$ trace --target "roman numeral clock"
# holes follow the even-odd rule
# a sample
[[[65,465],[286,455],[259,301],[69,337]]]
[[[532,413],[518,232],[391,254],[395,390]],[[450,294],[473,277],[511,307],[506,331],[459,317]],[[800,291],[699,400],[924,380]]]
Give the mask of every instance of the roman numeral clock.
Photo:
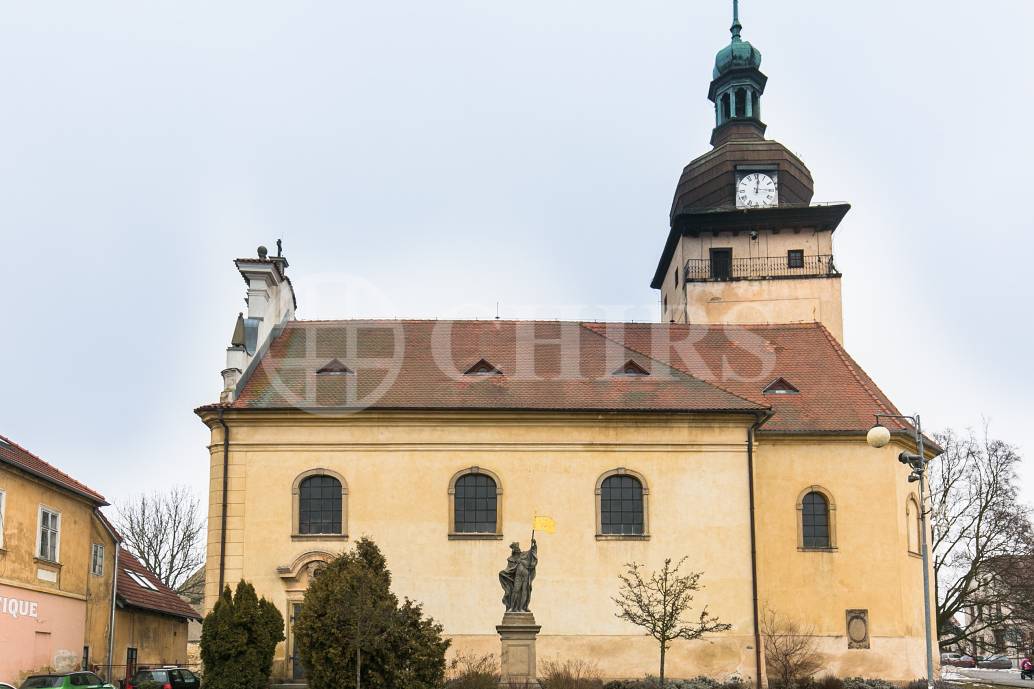
[[[770,207],[778,205],[778,170],[766,170],[762,171],[738,171],[737,175],[736,196],[736,207],[741,208],[749,208]]]

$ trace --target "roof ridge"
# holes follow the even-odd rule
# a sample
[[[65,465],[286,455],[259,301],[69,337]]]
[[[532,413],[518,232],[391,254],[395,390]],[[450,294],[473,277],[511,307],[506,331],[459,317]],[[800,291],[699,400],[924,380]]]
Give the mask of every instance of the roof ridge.
[[[0,434],[0,439],[10,446],[19,450],[39,462],[45,465],[64,478],[100,499],[100,501],[106,503],[107,501],[105,497],[97,491],[91,488],[37,455],[6,436]],[[58,483],[51,478],[51,482]],[[43,479],[49,478],[44,476]],[[70,486],[63,486],[67,488]]]
[[[822,324],[818,323],[819,329],[830,343],[834,350],[851,374],[884,413],[889,414],[895,414],[898,410],[889,408],[880,397],[881,394],[889,403],[889,399],[861,369],[843,347]],[[876,387],[880,394],[876,394],[872,387]]]
[[[703,384],[714,388],[730,396],[748,403],[761,410],[771,410],[770,406],[762,405],[755,401],[732,392],[716,384],[698,377],[689,372],[678,367],[672,364],[657,360],[656,358],[637,349],[625,343],[616,340],[603,334],[588,326],[585,322],[580,322],[581,326],[586,330],[600,337],[616,343],[627,351],[636,353],[677,372]]]

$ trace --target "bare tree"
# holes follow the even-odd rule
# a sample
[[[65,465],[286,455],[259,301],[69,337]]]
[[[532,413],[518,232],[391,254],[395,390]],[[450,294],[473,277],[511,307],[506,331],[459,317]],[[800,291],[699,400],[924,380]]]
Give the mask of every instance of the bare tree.
[[[618,597],[613,598],[619,610],[616,616],[642,628],[659,643],[660,651],[659,677],[661,689],[665,683],[665,658],[672,641],[677,639],[688,640],[698,639],[707,633],[731,630],[731,625],[722,623],[708,612],[707,606],[703,607],[698,619],[691,621],[683,618],[692,607],[693,594],[704,587],[699,583],[702,573],[696,572],[681,573],[681,568],[688,558],[684,557],[674,566],[670,558],[666,559],[662,569],[648,575],[644,574],[642,564],[633,562],[626,565],[626,572],[619,576],[621,586]]]
[[[775,678],[780,689],[793,689],[801,680],[811,677],[822,668],[821,657],[816,648],[814,629],[785,618],[768,609],[761,620],[766,665],[769,676]]]
[[[123,537],[125,547],[147,566],[163,583],[178,592],[193,572],[204,562],[206,521],[202,516],[199,499],[187,486],[174,486],[166,491],[139,495],[129,500],[117,503],[117,527]]]
[[[1018,624],[1030,623],[1034,609],[1034,583],[1029,576],[1034,549],[1029,508],[1019,502],[1016,470],[1022,460],[1015,448],[1002,441],[990,438],[986,427],[982,437],[970,432],[962,436],[950,430],[936,437],[944,452],[930,467],[931,519],[933,566],[938,593],[937,621],[942,647],[949,648],[962,644],[983,651],[996,642],[986,640],[997,631],[999,635]]]

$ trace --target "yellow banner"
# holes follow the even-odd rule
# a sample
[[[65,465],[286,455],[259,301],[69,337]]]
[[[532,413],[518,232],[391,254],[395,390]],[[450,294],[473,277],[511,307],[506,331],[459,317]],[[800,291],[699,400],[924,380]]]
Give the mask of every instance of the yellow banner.
[[[556,528],[556,524],[553,518],[546,516],[535,516],[533,520],[533,530],[551,534],[555,533]]]

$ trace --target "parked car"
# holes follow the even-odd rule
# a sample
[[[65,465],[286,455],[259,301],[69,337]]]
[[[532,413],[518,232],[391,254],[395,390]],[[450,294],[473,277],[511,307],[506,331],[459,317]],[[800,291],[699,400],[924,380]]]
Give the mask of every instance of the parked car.
[[[107,683],[94,673],[88,672],[60,673],[31,675],[25,679],[21,685],[20,689],[115,689],[112,685]]]
[[[941,658],[941,663],[942,665],[966,668],[974,668],[976,665],[976,661],[972,656],[955,653],[942,653]]]
[[[124,689],[139,689],[141,685],[151,682],[155,683],[163,689],[201,689],[201,679],[189,669],[176,667],[164,667],[160,668],[138,670],[126,684]]]
[[[1004,654],[995,654],[985,658],[977,660],[977,667],[985,669],[1012,669],[1013,665],[1012,660]]]
[[[14,686],[5,682],[0,682],[0,689],[17,689]]]

